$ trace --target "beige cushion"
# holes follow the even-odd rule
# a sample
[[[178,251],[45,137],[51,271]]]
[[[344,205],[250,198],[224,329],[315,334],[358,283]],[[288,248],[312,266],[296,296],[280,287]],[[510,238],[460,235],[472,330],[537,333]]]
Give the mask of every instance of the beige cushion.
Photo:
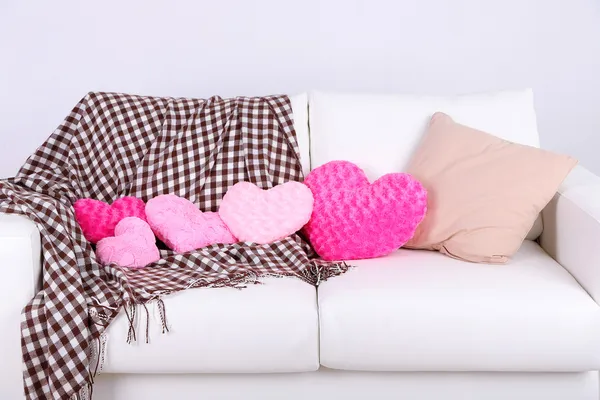
[[[535,240],[542,234],[543,230],[543,223],[542,216],[543,215],[539,214],[536,219],[531,229],[527,235],[525,239],[534,241]]]
[[[513,143],[455,122],[446,114],[436,113],[432,118],[426,134],[409,164],[407,171],[421,181],[428,191],[428,213],[417,229],[414,238],[405,246],[411,248],[437,250],[452,257],[475,262],[504,263],[517,251],[534,223],[539,213],[556,193],[557,188],[577,162],[574,158],[531,147]]]

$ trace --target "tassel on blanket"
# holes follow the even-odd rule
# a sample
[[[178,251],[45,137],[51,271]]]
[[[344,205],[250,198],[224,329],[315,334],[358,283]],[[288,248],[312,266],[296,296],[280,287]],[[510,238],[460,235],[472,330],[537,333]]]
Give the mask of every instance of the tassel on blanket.
[[[328,263],[321,263],[317,260],[312,260],[308,266],[301,271],[300,275],[292,274],[280,274],[274,273],[258,274],[252,271],[238,274],[218,279],[201,278],[190,281],[186,289],[193,288],[212,288],[229,287],[237,289],[241,289],[245,288],[250,284],[259,284],[262,277],[269,276],[277,277],[281,278],[286,277],[299,277],[306,282],[317,287],[322,282],[346,272],[351,267],[344,262],[332,264]],[[137,304],[130,302],[124,306],[125,313],[128,320],[129,326],[127,337],[127,343],[130,344],[137,341],[136,328],[136,310],[138,305],[144,307],[146,317],[145,342],[149,344],[150,314],[147,307],[147,302]],[[155,300],[157,305],[163,335],[164,334],[170,332],[166,314],[166,307],[162,296],[172,293],[169,291],[161,291],[157,292],[145,293],[153,297],[150,301]]]
[[[145,335],[145,343],[149,345],[150,339],[150,313],[148,308],[147,302],[138,304],[131,302],[126,304],[123,308],[129,324],[128,332],[126,340],[128,344],[130,344],[137,341],[136,326],[138,322],[136,309],[140,306],[144,308],[146,318]],[[167,320],[166,313],[166,308],[164,302],[161,298],[156,298],[161,326],[163,334],[170,331]]]
[[[258,283],[259,276],[252,272],[241,274],[234,274],[233,276],[215,279],[202,278],[191,281],[186,289],[193,288],[214,288],[229,287],[237,289],[241,289],[246,288],[248,284],[254,284]],[[144,308],[146,316],[145,343],[149,343],[150,315],[147,306],[148,301],[141,303],[128,302],[123,306],[129,327],[126,342],[130,344],[137,341],[136,327],[137,323],[137,308],[140,304]],[[164,334],[170,332],[169,326],[166,313],[166,307],[164,302],[162,296],[173,293],[170,291],[162,291],[158,292],[146,293],[153,297],[150,301],[155,300],[157,305],[163,335]]]
[[[126,340],[127,343],[130,344],[137,341],[136,326],[138,322],[136,317],[137,315],[137,307],[141,305],[144,308],[146,317],[145,338],[145,343],[149,343],[150,316],[146,303],[137,304],[130,302],[123,306],[126,317],[128,320],[128,332]]]
[[[264,275],[259,275],[252,271],[248,271],[243,273],[238,273],[225,277],[216,279],[210,278],[202,278],[191,280],[186,288],[186,289],[195,288],[217,288],[228,287],[236,289],[244,289],[250,284],[259,284],[259,278]],[[152,293],[163,295],[170,294],[171,292],[164,291],[159,293]]]
[[[71,396],[69,400],[92,400],[93,390],[93,384],[91,383],[86,383],[77,393],[72,396]]]
[[[88,381],[75,395],[71,396],[71,400],[92,400],[94,380],[97,375],[102,369],[105,361],[108,336],[105,330],[100,336],[97,341],[97,346],[90,346],[90,365],[88,369]]]
[[[170,331],[168,325],[166,315],[166,308],[164,302],[161,298],[158,298],[157,301],[159,313],[160,318],[162,327],[162,334],[166,333]]]
[[[143,308],[144,307],[146,314],[146,322],[145,341],[147,345],[149,342],[149,332],[150,316],[146,303],[142,303]]]
[[[98,352],[99,352],[97,361],[93,376],[94,377],[100,372],[104,369],[103,368],[105,362],[106,356],[106,349],[108,341],[108,334],[105,332],[103,332],[100,337],[99,342],[99,347]]]
[[[301,271],[301,278],[307,282],[317,287],[322,282],[346,272],[351,267],[344,262],[332,264],[324,263],[323,264],[313,260],[308,266]]]
[[[127,343],[130,344],[133,342],[137,341],[135,329],[136,308],[134,303],[130,303],[124,306],[124,310],[129,323],[129,327],[127,337]],[[129,307],[129,312],[128,310]]]

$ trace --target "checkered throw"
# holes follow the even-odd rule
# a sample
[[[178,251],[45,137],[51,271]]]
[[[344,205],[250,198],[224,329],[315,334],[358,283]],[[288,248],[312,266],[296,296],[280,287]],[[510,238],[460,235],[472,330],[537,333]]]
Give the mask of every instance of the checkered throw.
[[[165,294],[196,287],[242,287],[268,275],[297,277],[313,285],[345,271],[346,265],[323,262],[318,259],[306,241],[297,234],[268,245],[245,243],[210,246],[184,255],[161,249],[162,260],[143,269],[124,269],[113,265],[103,266],[96,261],[93,245],[86,241],[74,216],[73,203],[78,199],[87,197],[109,202],[128,194],[146,200],[164,194],[175,194],[191,200],[203,211],[216,211],[222,197],[229,187],[240,181],[249,181],[265,189],[281,183],[303,180],[290,102],[287,96],[192,99],[146,97],[109,93],[91,93],[82,99],[47,141],[29,158],[16,177],[0,181],[0,212],[23,214],[36,223],[41,235],[43,259],[43,288],[23,310],[22,347],[24,366],[24,387],[27,399],[82,399],[91,396],[92,382],[101,362],[103,331],[122,309],[130,322],[128,341],[136,340],[135,313],[139,306],[148,315],[146,304],[152,300],[158,303],[164,333],[169,327],[162,298]]]

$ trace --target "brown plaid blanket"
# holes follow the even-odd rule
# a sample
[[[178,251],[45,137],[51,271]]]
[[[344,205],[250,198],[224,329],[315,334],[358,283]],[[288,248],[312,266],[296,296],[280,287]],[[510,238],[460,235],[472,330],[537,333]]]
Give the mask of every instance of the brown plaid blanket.
[[[78,199],[87,197],[109,202],[126,195],[149,199],[160,194],[175,194],[191,200],[203,211],[216,211],[222,197],[228,188],[239,181],[250,181],[265,189],[287,181],[303,179],[290,102],[287,96],[192,99],[145,97],[111,93],[91,93],[82,99],[47,141],[29,158],[16,177],[0,181],[0,212],[23,214],[36,223],[41,233],[43,257],[43,288],[23,310],[22,347],[24,366],[24,386],[27,399],[81,399],[91,397],[93,379],[101,362],[103,331],[123,308],[130,322],[129,340],[137,340],[134,324],[136,310],[151,301],[158,301],[164,331],[169,330],[162,295],[191,288],[227,286],[241,288],[266,275],[297,277],[313,285],[345,271],[347,266],[319,261],[307,242],[296,234],[269,245],[246,243],[215,245],[185,254],[177,254],[167,249],[161,250],[162,260],[146,268],[135,270],[100,265],[96,260],[92,245],[86,241],[74,216],[73,203]]]

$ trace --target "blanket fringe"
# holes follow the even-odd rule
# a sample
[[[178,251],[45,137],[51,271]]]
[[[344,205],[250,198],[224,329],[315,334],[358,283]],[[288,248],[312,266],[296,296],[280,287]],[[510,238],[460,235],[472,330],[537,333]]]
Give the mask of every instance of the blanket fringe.
[[[130,302],[124,306],[124,310],[129,323],[129,327],[127,337],[127,343],[130,344],[133,342],[137,341],[135,329],[136,321],[136,303]]]
[[[142,303],[142,305],[144,308],[146,315],[146,321],[145,340],[146,344],[150,343],[149,342],[149,330],[150,320],[150,316],[146,303]]]
[[[78,392],[71,396],[69,400],[92,400],[93,388],[92,384],[90,383],[86,383]]]
[[[106,350],[108,339],[108,335],[106,331],[103,331],[95,342],[95,343],[90,346],[90,358],[89,356],[90,363],[88,369],[88,381],[83,385],[79,391],[71,396],[68,400],[92,400],[93,392],[93,388],[95,377],[102,371],[106,357]]]
[[[332,264],[322,264],[317,261],[313,260],[307,267],[302,270],[302,277],[306,282],[318,287],[323,282],[333,277],[343,274],[352,267],[343,262]]]
[[[261,284],[260,279],[264,277],[273,277],[282,278],[287,277],[300,278],[306,282],[317,287],[323,282],[331,278],[344,273],[352,267],[343,262],[332,264],[320,263],[314,259],[305,269],[303,269],[300,276],[294,274],[264,273],[258,274],[253,271],[246,273],[239,273],[232,276],[216,279],[202,278],[191,280],[185,289],[196,288],[215,288],[228,287],[238,289],[243,289],[252,284]],[[143,306],[146,315],[145,342],[149,344],[150,314],[147,307],[148,303],[155,301],[158,309],[158,313],[162,330],[162,334],[169,333],[170,329],[167,319],[166,308],[163,298],[166,295],[173,293],[173,291],[160,291],[158,292],[147,293],[153,298],[142,303],[128,302],[124,307],[125,313],[128,320],[129,326],[127,337],[127,343],[130,344],[137,341],[136,328],[138,321],[136,317],[137,313],[137,306]]]
[[[95,363],[95,367],[93,372],[91,375],[92,379],[96,377],[98,373],[102,371],[105,363],[106,355],[106,350],[108,339],[108,335],[106,331],[103,331],[98,340],[98,348]]]
[[[162,332],[163,334],[166,333],[170,332],[166,316],[166,307],[162,298],[158,298],[157,301],[160,319],[161,320]]]
[[[148,303],[155,301],[158,309],[158,315],[160,320],[161,328],[163,334],[170,332],[170,327],[168,322],[165,304],[163,300],[163,296],[176,292],[174,291],[160,291],[158,292],[147,293],[153,298],[142,303],[136,303],[133,301],[129,301],[123,306],[129,326],[126,341],[129,344],[136,342],[138,338],[136,328],[139,321],[137,309],[139,305],[144,308],[146,316],[145,339],[145,343],[150,343],[150,313],[147,307]],[[257,284],[260,276],[253,272],[242,274],[236,274],[230,277],[226,277],[217,279],[202,278],[191,280],[185,289],[202,287],[207,288],[212,288],[229,287],[237,289],[242,289],[246,287],[250,284]]]

